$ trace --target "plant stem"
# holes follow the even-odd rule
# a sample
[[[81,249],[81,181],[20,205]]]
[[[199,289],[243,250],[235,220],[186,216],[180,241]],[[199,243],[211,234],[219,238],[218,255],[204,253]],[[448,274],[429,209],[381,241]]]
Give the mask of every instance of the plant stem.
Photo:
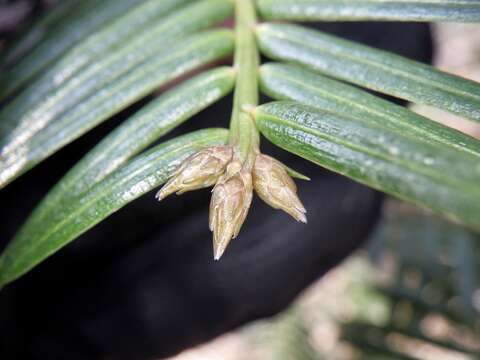
[[[234,102],[230,128],[230,137],[229,141],[231,145],[235,146],[237,152],[243,162],[245,162],[247,167],[252,167],[255,155],[259,150],[259,134],[253,119],[250,113],[251,110],[258,105],[258,83],[257,74],[260,61],[254,30],[256,23],[256,15],[253,0],[235,0],[235,27],[236,45],[234,61],[234,66],[237,73],[237,78],[234,96]]]

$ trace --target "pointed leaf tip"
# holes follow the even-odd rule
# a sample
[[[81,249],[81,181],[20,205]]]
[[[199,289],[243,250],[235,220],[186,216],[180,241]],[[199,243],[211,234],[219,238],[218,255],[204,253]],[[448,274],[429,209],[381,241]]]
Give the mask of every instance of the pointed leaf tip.
[[[297,188],[295,183],[289,175],[287,170],[282,163],[271,157],[260,153],[256,157],[253,169],[253,182],[255,190],[261,199],[275,209],[281,209],[290,215],[299,222],[306,223],[306,210],[297,194]]]

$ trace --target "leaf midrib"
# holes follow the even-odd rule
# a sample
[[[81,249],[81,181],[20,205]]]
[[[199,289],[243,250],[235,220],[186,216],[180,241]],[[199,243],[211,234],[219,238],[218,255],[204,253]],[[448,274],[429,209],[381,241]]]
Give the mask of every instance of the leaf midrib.
[[[460,5],[470,7],[475,6],[480,9],[480,4],[473,4],[470,2],[465,0],[461,1],[449,0],[450,3],[444,0],[405,0],[401,1],[395,0],[362,0],[357,2],[361,4],[363,3],[368,4],[387,4],[410,5],[440,5],[447,6],[451,5],[458,6]],[[311,0],[309,1],[290,1],[290,3],[302,4],[303,3],[308,4],[313,3],[314,7],[316,5],[320,6],[331,3],[335,5],[350,6],[350,4],[340,3],[332,1],[323,1],[318,4]],[[268,3],[273,4],[279,0],[267,0]],[[357,5],[354,2],[353,5]]]
[[[321,133],[316,130],[300,124],[296,122],[292,122],[271,114],[264,112],[265,116],[266,115],[278,123],[282,124],[287,127],[291,127],[311,134],[325,140],[341,145],[352,150],[357,151],[382,160],[388,163],[392,163],[396,165],[402,166],[412,171],[435,180],[448,186],[453,187],[460,185],[465,186],[475,194],[478,190],[473,187],[475,185],[470,180],[465,182],[449,181],[445,181],[445,177],[438,177],[438,175],[429,171],[423,171],[419,168],[410,165],[409,163],[398,158],[391,158],[384,156],[380,153],[373,152],[369,148],[357,145],[339,138],[336,138],[330,135]],[[357,119],[348,119],[351,120],[360,121]],[[377,126],[373,126],[371,127],[380,128]]]
[[[469,154],[480,157],[480,152],[477,152],[469,148],[456,145],[451,143],[451,140],[448,140],[448,143],[443,142],[446,140],[437,135],[422,128],[406,122],[405,120],[400,118],[401,115],[395,114],[395,118],[400,121],[396,122],[389,119],[388,115],[376,109],[370,108],[358,102],[351,101],[349,104],[366,112],[378,116],[395,125],[400,124],[402,127],[396,129],[389,129],[398,133],[404,128],[409,130],[413,130],[420,135],[426,135],[427,138],[434,140],[437,145],[450,145],[453,149],[467,152]],[[320,92],[322,94],[326,94],[326,97],[331,97],[338,100],[340,102],[345,102],[344,98],[338,95],[334,92],[329,93],[329,92],[322,88],[317,88],[307,83],[302,82],[293,77],[276,72],[276,76],[293,82],[311,90]],[[313,105],[305,104],[305,105],[314,107]],[[414,113],[414,116],[420,116]],[[329,110],[323,110],[330,112]],[[390,105],[397,106],[392,104]],[[429,119],[425,119],[430,121]],[[430,136],[434,135],[434,137]]]
[[[467,91],[458,91],[458,88],[454,87],[453,88],[441,82],[430,82],[415,74],[407,72],[401,69],[389,67],[381,63],[376,62],[372,60],[361,57],[356,57],[348,54],[343,48],[343,44],[339,45],[342,49],[341,55],[329,49],[319,46],[316,44],[306,45],[297,38],[297,33],[294,38],[287,34],[285,35],[284,30],[277,31],[273,30],[270,30],[270,36],[274,37],[283,41],[292,43],[297,46],[312,50],[316,50],[320,52],[324,52],[335,57],[343,57],[351,61],[370,66],[374,68],[377,67],[391,73],[402,76],[410,80],[416,81],[424,85],[441,90],[462,97],[470,98],[476,102],[480,102],[480,96],[476,96]],[[389,56],[399,57],[401,61],[411,61],[394,54],[386,53]],[[269,32],[270,25],[262,25],[262,28]],[[309,32],[313,30],[303,29],[298,29],[301,31]],[[383,91],[379,87],[375,85],[375,90]],[[402,93],[397,91],[397,89],[393,89],[397,95]],[[342,42],[347,40],[339,39],[334,39]],[[423,64],[415,64],[420,66],[423,70]],[[374,51],[383,51],[378,49],[371,49]],[[321,37],[326,34],[321,33]],[[428,71],[432,69],[424,69]],[[298,31],[296,28],[294,31]]]
[[[40,150],[29,151],[28,156],[29,162],[36,158],[41,157],[44,152],[45,144],[49,143],[52,137],[68,128],[72,124],[74,123],[86,113],[92,111],[88,109],[84,109],[78,113],[74,111],[80,106],[86,102],[80,102],[74,107],[62,113],[54,118],[50,123],[52,126],[59,123],[63,126],[56,127],[48,126],[36,134],[39,135],[29,139],[33,142],[34,140],[34,149],[38,149]],[[182,48],[179,52],[172,54],[170,53],[167,57],[163,59],[161,63],[157,64],[159,68],[172,63],[176,59],[181,58],[190,52],[196,50],[196,48],[203,47],[210,42],[218,40],[219,39],[210,39],[211,35],[218,35],[214,33],[208,33],[206,38],[201,39],[189,47]],[[153,55],[137,66],[138,67],[149,62],[157,56]],[[121,80],[117,77],[104,86],[106,87],[116,83]],[[66,122],[60,122],[63,116],[70,120]],[[5,154],[6,155],[12,154],[13,150]],[[143,78],[147,75],[144,74],[139,77]],[[87,100],[92,98],[90,96],[84,99]],[[28,142],[26,143],[22,143],[21,146],[25,146]],[[93,103],[94,105],[98,105],[98,101]],[[69,114],[75,115],[69,118]],[[14,160],[17,157],[13,156]],[[123,79],[127,79],[124,77],[121,78]],[[138,79],[134,82],[137,83]],[[17,146],[15,149],[18,150]]]
[[[74,174],[72,173],[72,178],[68,180],[67,187],[64,186],[58,195],[63,197],[63,194],[71,190],[74,181],[79,178],[83,177],[90,172],[95,169],[95,167],[107,160],[111,160],[112,156],[116,158],[115,153],[111,153],[116,149],[111,147],[131,136],[128,131],[124,131],[115,139],[115,143],[111,142],[107,148],[102,148],[103,152],[102,155],[106,153],[108,156],[96,157],[93,159],[87,159],[89,160],[85,167],[82,168]],[[194,88],[201,88],[212,82],[211,78],[209,77],[198,83],[194,84]],[[176,93],[168,99],[168,103],[175,103],[185,95],[180,93]],[[163,136],[170,128],[175,122],[161,128],[159,137]],[[135,115],[130,119],[131,121],[135,120],[139,117],[147,116],[144,112],[148,109],[144,108],[136,117]],[[131,158],[140,152],[148,145],[144,145],[142,148],[138,149],[135,153],[131,154],[129,158]],[[93,185],[85,189],[77,195],[89,190]],[[169,104],[162,104],[162,106],[169,106]],[[97,180],[102,182],[103,179]],[[98,145],[102,145],[101,141]],[[104,178],[108,176],[108,173]]]

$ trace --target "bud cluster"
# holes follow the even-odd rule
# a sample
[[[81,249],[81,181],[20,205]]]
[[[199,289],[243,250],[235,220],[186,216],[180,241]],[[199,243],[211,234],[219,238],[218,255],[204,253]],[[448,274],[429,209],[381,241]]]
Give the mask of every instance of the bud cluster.
[[[170,179],[155,196],[159,201],[171,194],[176,192],[179,195],[189,191],[195,190],[215,185],[224,172],[227,165],[233,158],[233,148],[230,146],[217,146],[202,150],[186,159],[174,173]]]
[[[259,197],[273,208],[282,210],[289,214],[298,221],[305,223],[307,222],[306,215],[306,210],[297,195],[297,188],[293,180],[288,174],[283,164],[271,157],[263,154],[256,155],[255,164],[253,170],[253,180],[254,188]]]
[[[171,178],[157,194],[157,199],[161,200],[173,193],[181,194],[188,191],[213,186],[210,208],[209,223],[210,229],[213,233],[214,255],[215,261],[220,258],[231,240],[237,237],[241,227],[245,220],[251,205],[254,189],[262,200],[274,208],[283,210],[298,221],[306,223],[306,210],[298,197],[296,185],[287,172],[285,166],[273,158],[262,154],[257,154],[252,166],[248,167],[240,161],[231,146],[218,146],[205,149],[186,159],[174,173]]]
[[[247,215],[252,201],[253,195],[252,174],[238,161],[233,161],[227,168],[225,175],[220,180],[214,188],[210,206],[209,228],[213,233],[214,255],[215,260],[219,259],[232,239],[236,238]]]

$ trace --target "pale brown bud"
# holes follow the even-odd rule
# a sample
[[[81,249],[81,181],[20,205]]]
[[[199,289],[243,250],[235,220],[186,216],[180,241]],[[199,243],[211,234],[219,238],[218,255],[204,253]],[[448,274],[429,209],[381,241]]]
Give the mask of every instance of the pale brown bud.
[[[288,174],[283,164],[273,158],[262,154],[256,156],[253,172],[253,180],[254,188],[261,199],[274,208],[283,210],[289,214],[298,221],[305,223],[307,222],[306,215],[306,210],[297,195],[297,188],[293,180]]]
[[[174,173],[170,179],[155,196],[159,201],[171,194],[175,192],[179,195],[185,192],[207,187],[213,186],[224,172],[227,165],[231,160],[233,156],[233,149],[229,146],[217,146],[202,150],[191,156],[184,161]]]
[[[228,165],[226,173],[219,181],[213,190],[213,193],[210,206],[210,214],[209,223],[210,229],[213,233],[214,259],[217,260],[221,257],[230,241],[237,237],[241,227],[245,220],[252,201],[253,190],[251,173],[247,169],[242,168],[242,164],[238,161],[233,161]]]

